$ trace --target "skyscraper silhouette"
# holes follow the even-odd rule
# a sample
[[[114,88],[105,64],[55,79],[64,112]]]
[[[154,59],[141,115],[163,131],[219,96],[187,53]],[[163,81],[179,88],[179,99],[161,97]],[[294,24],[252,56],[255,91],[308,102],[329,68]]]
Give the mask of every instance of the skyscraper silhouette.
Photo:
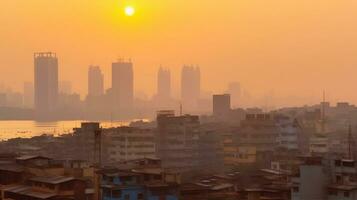
[[[134,82],[133,65],[131,61],[124,61],[120,60],[117,62],[112,63],[112,94],[114,107],[114,111],[119,111],[123,114],[129,114],[132,110],[133,106],[134,92]]]
[[[98,96],[102,96],[104,93],[104,77],[99,66],[90,66],[88,70],[88,96],[94,97]]]
[[[59,94],[65,94],[67,95],[72,94],[72,83],[69,81],[60,81],[59,84]]]
[[[232,105],[236,107],[238,106],[240,102],[239,103],[241,96],[241,86],[239,82],[230,82],[228,86],[228,90],[227,92],[231,95],[231,99]]]
[[[199,67],[189,66],[185,66],[182,68],[181,79],[181,100],[185,111],[193,111],[197,109],[197,101],[198,101],[200,97],[201,89],[200,79],[201,79],[200,73],[200,69]]]
[[[161,67],[160,67],[158,71],[157,88],[157,94],[158,102],[161,104],[165,104],[165,105],[170,101],[171,95],[171,74],[169,69],[165,69]]]
[[[34,65],[35,99],[35,104],[36,116],[37,118],[46,119],[49,117],[53,116],[54,112],[56,109],[58,101],[58,60],[56,54],[51,52],[43,52],[39,53],[34,53]]]

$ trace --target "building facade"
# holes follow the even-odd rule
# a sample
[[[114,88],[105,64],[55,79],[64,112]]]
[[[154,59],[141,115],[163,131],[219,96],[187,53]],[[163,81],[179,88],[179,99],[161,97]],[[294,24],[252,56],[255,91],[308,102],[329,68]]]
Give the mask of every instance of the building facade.
[[[99,66],[90,66],[88,70],[88,96],[95,96],[93,97],[102,96],[104,93],[104,76]]]
[[[171,74],[169,69],[165,69],[161,67],[160,67],[158,71],[157,90],[157,98],[159,103],[162,104],[167,105],[169,102],[171,98]]]
[[[200,98],[201,88],[201,80],[200,69],[199,67],[189,66],[185,66],[182,68],[181,77],[181,99],[184,110],[185,111],[195,111],[197,108],[197,102]]]
[[[230,111],[231,111],[231,107],[230,94],[219,94],[221,95],[216,94],[218,95],[213,95],[213,115],[216,117],[224,117],[228,115],[229,115]]]
[[[146,158],[151,158],[156,157],[156,150],[155,137],[153,129],[145,129],[130,127],[118,127],[116,128],[105,129],[103,133],[104,133],[107,141],[107,149],[109,158],[108,158],[110,162],[114,162],[127,161]]]
[[[271,159],[271,157],[276,149],[277,145],[277,140],[279,133],[279,131],[273,118],[268,114],[247,114],[246,119],[241,121],[241,123],[239,127],[233,129],[233,133],[232,138],[235,144],[239,146],[240,148],[245,147],[248,149],[256,148],[256,161],[262,165],[267,165]]]
[[[55,112],[58,101],[58,60],[56,54],[51,52],[43,52],[39,53],[34,53],[34,73],[35,77],[34,78],[35,82],[34,86],[35,90],[35,106],[36,114],[38,118],[45,118],[49,116],[51,112]]]
[[[114,62],[112,65],[112,87],[113,107],[114,105],[113,110],[118,111],[121,113],[127,113],[131,111],[132,111],[133,107],[134,95],[134,80],[133,63],[130,61],[117,61],[119,62]]]
[[[157,116],[158,146],[158,155],[162,161],[163,168],[167,168],[182,171],[190,171],[196,169],[199,165],[199,159],[198,148],[200,129],[200,124],[198,116],[184,115],[186,116],[175,116],[174,111],[160,111]]]

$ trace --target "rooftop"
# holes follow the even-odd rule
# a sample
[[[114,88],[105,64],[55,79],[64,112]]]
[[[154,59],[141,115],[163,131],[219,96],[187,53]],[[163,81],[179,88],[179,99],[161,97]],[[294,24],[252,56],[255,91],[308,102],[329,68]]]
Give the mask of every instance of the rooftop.
[[[222,184],[211,187],[213,188],[210,189],[216,191],[217,190],[221,190],[229,188],[232,188],[233,186],[233,184],[228,183],[224,183]]]
[[[45,159],[50,160],[52,159],[47,157],[36,155],[26,155],[18,157],[17,156],[16,160],[23,161],[34,159]]]
[[[346,191],[357,190],[357,184],[332,184],[334,185],[329,185],[328,188],[331,189],[341,190]]]
[[[24,167],[20,166],[21,165],[11,164],[7,164],[5,165],[0,165],[0,171],[4,171],[13,172],[19,173],[24,171]]]
[[[15,185],[17,186],[12,186],[5,189],[4,190],[5,192],[9,192],[22,195],[36,198],[41,199],[48,199],[56,196],[56,194],[51,192],[47,192],[34,190],[29,186],[21,185]]]
[[[268,169],[261,169],[261,171],[267,173],[277,175],[285,175],[289,174],[289,172],[280,170]]]
[[[164,188],[170,186],[168,184],[160,182],[156,182],[158,183],[150,183],[146,184],[146,187],[151,188]]]
[[[117,169],[112,169],[108,170],[101,170],[97,172],[100,174],[104,174],[106,176],[113,177],[117,177],[117,176],[121,177],[134,176],[138,176],[138,174],[128,171],[124,171]]]
[[[39,177],[31,178],[30,181],[40,182],[45,183],[54,184],[58,184],[74,180],[76,178],[72,177],[55,176],[50,176],[52,177]]]
[[[144,168],[140,169],[133,169],[132,172],[136,173],[145,174],[158,175],[162,175],[160,174],[164,171],[160,168]]]

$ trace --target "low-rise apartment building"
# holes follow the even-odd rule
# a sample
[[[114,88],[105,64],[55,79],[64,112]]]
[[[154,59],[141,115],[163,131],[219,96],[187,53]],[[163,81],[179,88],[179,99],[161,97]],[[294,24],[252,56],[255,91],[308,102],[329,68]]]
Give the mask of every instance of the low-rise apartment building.
[[[153,129],[146,129],[130,127],[116,127],[118,128],[113,128],[102,130],[106,138],[108,157],[109,162],[117,162],[147,158],[151,158],[156,157],[156,150],[155,133]]]

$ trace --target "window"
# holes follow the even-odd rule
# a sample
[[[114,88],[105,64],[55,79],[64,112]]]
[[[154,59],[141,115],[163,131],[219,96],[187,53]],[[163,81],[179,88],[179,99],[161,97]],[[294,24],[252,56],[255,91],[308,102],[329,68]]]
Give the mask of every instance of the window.
[[[349,197],[350,195],[348,191],[345,191],[344,193],[344,197]]]
[[[111,191],[109,189],[105,188],[103,190],[103,195],[107,197],[111,196]]]
[[[129,182],[133,179],[130,177],[121,177],[121,180],[124,182]]]
[[[156,180],[161,180],[162,179],[161,175],[155,175],[154,178]]]
[[[47,185],[49,189],[54,190],[55,190],[55,185],[51,184],[49,184]]]
[[[331,195],[336,196],[338,195],[338,192],[335,190],[332,189],[328,191],[329,195],[333,196]]]
[[[355,165],[354,161],[349,161],[347,162],[343,162],[343,166],[350,167],[354,167]]]
[[[74,186],[73,187],[73,183],[65,183],[60,185],[60,190],[67,191],[68,191],[72,190]],[[53,189],[55,189],[54,187]]]
[[[293,190],[293,192],[297,193],[298,191],[299,193],[299,187],[294,187]]]
[[[119,190],[116,190],[112,191],[112,194],[113,198],[120,198],[121,196],[121,191]]]
[[[140,200],[144,200],[144,195],[142,193],[138,193],[137,199]]]

